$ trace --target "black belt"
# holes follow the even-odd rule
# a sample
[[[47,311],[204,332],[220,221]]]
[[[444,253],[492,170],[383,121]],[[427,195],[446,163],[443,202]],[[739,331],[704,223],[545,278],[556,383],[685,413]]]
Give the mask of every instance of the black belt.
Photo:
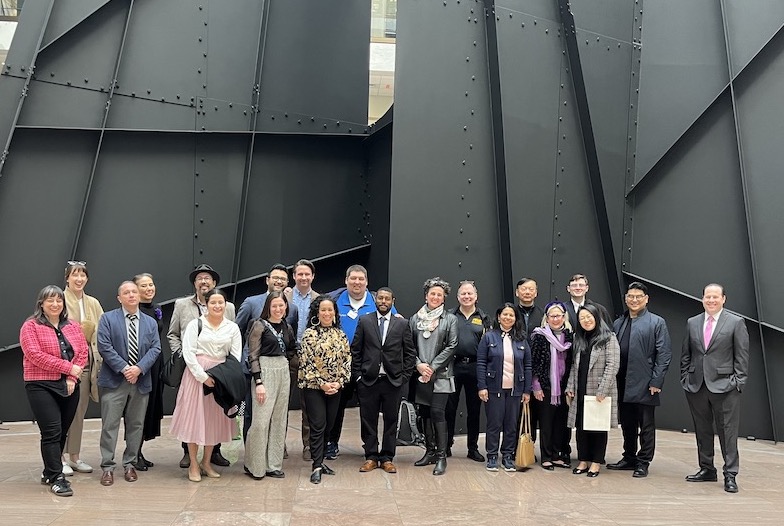
[[[465,357],[460,356],[456,357],[455,362],[459,364],[467,364],[474,363],[478,360],[477,359],[473,357]]]

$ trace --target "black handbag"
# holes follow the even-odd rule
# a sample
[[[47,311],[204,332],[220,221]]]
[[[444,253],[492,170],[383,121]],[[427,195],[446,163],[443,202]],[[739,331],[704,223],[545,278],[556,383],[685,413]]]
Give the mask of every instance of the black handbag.
[[[179,388],[186,366],[181,350],[178,352],[173,351],[167,360],[163,365],[161,369],[160,376],[161,381],[166,385],[175,388]],[[202,330],[202,321],[200,317],[197,322],[198,329],[197,338]]]

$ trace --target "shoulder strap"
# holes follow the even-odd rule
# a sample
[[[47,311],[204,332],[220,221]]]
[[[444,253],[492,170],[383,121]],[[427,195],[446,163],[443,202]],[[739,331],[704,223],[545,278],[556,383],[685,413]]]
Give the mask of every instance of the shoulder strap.
[[[198,327],[197,337],[201,334],[203,326],[202,320],[200,316],[198,319],[197,317],[197,329]]]

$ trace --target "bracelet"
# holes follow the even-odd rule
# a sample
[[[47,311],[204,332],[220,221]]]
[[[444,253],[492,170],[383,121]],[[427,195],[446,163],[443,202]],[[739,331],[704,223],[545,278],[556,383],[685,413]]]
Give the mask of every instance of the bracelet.
[[[258,386],[264,385],[263,384],[262,380],[259,379],[255,381],[255,385]]]

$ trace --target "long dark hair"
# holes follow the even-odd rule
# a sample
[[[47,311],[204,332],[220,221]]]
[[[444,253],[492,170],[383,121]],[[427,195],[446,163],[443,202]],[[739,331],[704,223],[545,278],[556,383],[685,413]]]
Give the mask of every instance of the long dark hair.
[[[328,301],[332,303],[335,314],[335,318],[333,323],[333,327],[340,328],[340,316],[334,298],[326,294],[321,294],[314,299],[311,303],[308,315],[308,327],[316,327],[321,326],[318,317],[320,304],[324,301]]]
[[[45,300],[52,297],[59,297],[63,302],[63,308],[59,316],[59,322],[60,324],[68,320],[67,309],[63,290],[59,287],[55,285],[48,285],[42,289],[38,294],[34,311],[29,319],[33,319],[42,324],[47,324],[49,323],[48,319],[43,311],[42,305]]]
[[[273,299],[281,298],[285,302],[286,308],[283,318],[285,322],[289,312],[289,306],[288,301],[282,291],[273,291],[268,293],[264,306],[260,315],[260,319],[267,320],[269,319],[271,312],[270,304]]]
[[[513,341],[522,341],[526,340],[526,333],[522,325],[518,310],[512,303],[507,302],[497,309],[493,322],[492,327],[500,332],[502,332],[498,318],[505,308],[509,308],[514,312],[515,318],[515,322],[509,333]]]
[[[577,318],[575,325],[574,347],[577,352],[584,352],[588,349],[597,346],[602,345],[608,341],[612,333],[610,329],[603,320],[596,306],[592,304],[586,304],[577,311]],[[585,310],[594,317],[596,325],[592,331],[586,331],[579,322],[579,313]]]

